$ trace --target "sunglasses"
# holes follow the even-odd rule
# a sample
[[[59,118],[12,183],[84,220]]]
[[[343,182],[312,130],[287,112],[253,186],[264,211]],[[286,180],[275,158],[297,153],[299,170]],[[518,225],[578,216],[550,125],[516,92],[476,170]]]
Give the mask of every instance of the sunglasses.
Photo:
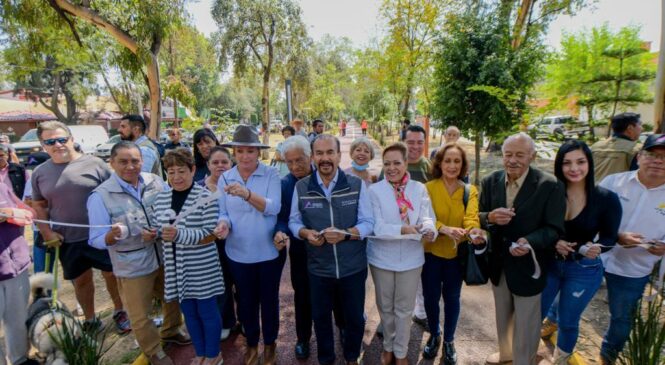
[[[47,139],[43,140],[43,144],[47,146],[53,146],[57,143],[59,143],[62,145],[63,145],[69,141],[69,137],[61,137],[57,138]]]

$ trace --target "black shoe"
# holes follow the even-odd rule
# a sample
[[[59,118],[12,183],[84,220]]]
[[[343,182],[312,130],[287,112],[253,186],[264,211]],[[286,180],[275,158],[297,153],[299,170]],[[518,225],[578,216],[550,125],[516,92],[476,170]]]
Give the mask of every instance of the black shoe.
[[[427,318],[420,318],[414,315],[412,318],[412,321],[417,324],[421,326],[426,332],[430,332],[430,330],[428,324]]]
[[[443,362],[444,365],[456,365],[457,363],[457,359],[455,347],[453,342],[444,342],[443,349],[443,353],[444,357]]]
[[[381,339],[385,338],[384,337],[383,330],[383,324],[381,321],[377,327],[376,332],[376,336]]]
[[[426,344],[423,349],[423,357],[426,359],[434,359],[437,355],[441,343],[441,339],[440,335],[436,336],[430,335],[430,336]]]
[[[298,342],[296,345],[294,350],[296,359],[301,359],[299,360],[307,359],[310,355],[310,348],[309,343],[303,342]]]

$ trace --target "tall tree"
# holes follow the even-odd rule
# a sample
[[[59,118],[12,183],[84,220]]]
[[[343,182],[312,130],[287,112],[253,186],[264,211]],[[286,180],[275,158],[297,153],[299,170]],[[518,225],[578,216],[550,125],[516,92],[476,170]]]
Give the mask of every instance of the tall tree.
[[[230,60],[233,65],[233,70],[238,76],[250,71],[257,71],[261,73],[263,85],[262,90],[262,124],[263,130],[267,131],[269,127],[270,115],[270,84],[273,79],[275,68],[288,62],[290,58],[296,56],[292,51],[299,48],[298,45],[306,41],[306,28],[302,20],[301,10],[298,4],[291,0],[268,0],[264,1],[244,0],[216,0],[213,6],[212,15],[219,28],[217,35],[219,42],[220,60],[224,67]],[[267,144],[269,140],[269,133],[263,133],[263,142]],[[266,151],[263,157],[268,157]]]
[[[183,0],[125,1],[121,2],[111,1],[94,1],[50,0],[46,2],[31,0],[21,0],[13,2],[3,2],[3,17],[10,17],[26,23],[32,22],[37,25],[53,26],[52,23],[42,21],[41,17],[35,17],[35,9],[42,12],[55,11],[63,26],[70,30],[72,36],[80,46],[84,47],[87,35],[81,31],[79,21],[90,25],[97,31],[109,37],[122,47],[124,54],[119,57],[122,61],[120,66],[138,73],[142,73],[149,90],[151,110],[150,136],[155,138],[161,121],[161,90],[159,76],[158,57],[163,41],[168,35],[183,19]]]
[[[612,32],[606,24],[588,31],[564,36],[561,44],[562,48],[550,61],[547,68],[548,72],[544,86],[547,93],[558,104],[566,103],[572,98],[576,101],[577,105],[586,109],[589,121],[594,119],[594,111],[604,110],[610,118],[616,113],[618,107],[633,106],[638,103],[650,101],[648,87],[654,76],[650,58],[639,37],[639,27],[625,27],[617,32]]]
[[[381,11],[388,24],[388,41],[387,50],[391,55],[395,62],[400,62],[403,67],[404,84],[401,93],[401,115],[407,117],[416,84],[416,76],[427,68],[434,54],[433,45],[436,34],[436,28],[439,23],[442,6],[442,0],[384,0]]]
[[[511,43],[511,32],[508,22],[500,15],[499,8],[488,6],[473,6],[462,13],[449,16],[440,42],[434,78],[437,86],[433,96],[433,115],[445,122],[453,122],[463,130],[470,130],[475,140],[475,182],[479,182],[480,152],[483,134],[492,136],[509,129],[513,124],[513,120],[524,106],[519,100],[519,96],[535,82],[539,65],[545,51],[541,48],[533,46],[525,47],[515,50]]]

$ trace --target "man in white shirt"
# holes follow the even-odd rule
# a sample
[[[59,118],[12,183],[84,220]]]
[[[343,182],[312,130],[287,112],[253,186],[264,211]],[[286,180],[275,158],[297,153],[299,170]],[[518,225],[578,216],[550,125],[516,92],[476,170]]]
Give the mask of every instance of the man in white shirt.
[[[601,351],[601,358],[603,365],[615,362],[630,334],[634,311],[656,264],[665,254],[665,193],[665,134],[655,134],[648,138],[638,156],[639,170],[609,175],[599,185],[618,194],[622,205],[623,214],[619,232],[618,245],[608,252],[602,255],[607,283],[610,314],[610,325],[604,336]]]

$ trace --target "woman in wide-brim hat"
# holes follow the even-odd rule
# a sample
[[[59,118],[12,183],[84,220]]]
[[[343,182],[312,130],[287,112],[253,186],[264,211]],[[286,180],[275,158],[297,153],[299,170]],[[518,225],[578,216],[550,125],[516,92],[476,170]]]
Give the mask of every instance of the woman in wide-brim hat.
[[[281,184],[277,170],[261,163],[259,159],[260,150],[270,147],[260,143],[258,134],[248,125],[240,125],[235,130],[232,141],[222,145],[233,149],[237,165],[224,173],[218,184],[219,190],[224,192],[219,199],[220,211],[219,223],[215,231],[219,238],[226,238],[226,252],[228,256],[230,269],[236,281],[239,299],[239,316],[247,338],[247,349],[244,359],[245,364],[258,364],[258,342],[262,331],[264,346],[263,364],[271,365],[275,363],[275,352],[279,321],[279,284],[285,256],[280,256],[272,241],[272,237],[281,205]]]

